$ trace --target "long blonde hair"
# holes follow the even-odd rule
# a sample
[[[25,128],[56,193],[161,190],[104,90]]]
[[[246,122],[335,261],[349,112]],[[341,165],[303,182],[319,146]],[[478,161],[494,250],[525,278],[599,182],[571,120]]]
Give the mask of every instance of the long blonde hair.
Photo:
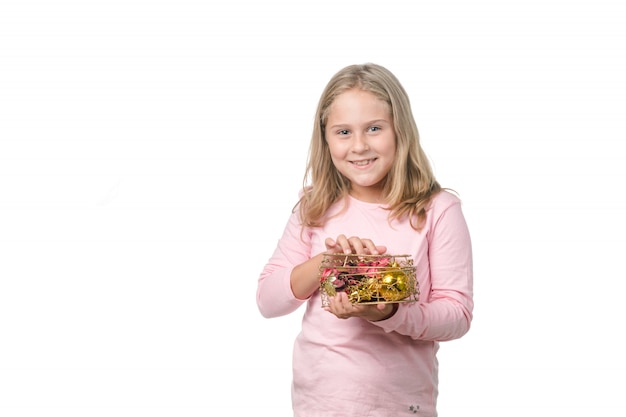
[[[408,95],[396,77],[388,69],[376,64],[367,64],[347,66],[335,74],[328,83],[321,96],[317,108],[304,180],[303,193],[298,205],[303,226],[315,227],[323,225],[326,213],[330,206],[348,195],[350,188],[350,181],[338,171],[333,164],[325,137],[325,129],[331,106],[336,97],[348,90],[355,88],[370,92],[388,104],[392,115],[396,139],[396,156],[395,161],[387,176],[383,191],[386,206],[390,211],[390,219],[408,216],[414,229],[420,230],[424,223],[428,204],[433,196],[442,189],[435,178],[429,161],[420,145],[418,129],[413,116]]]

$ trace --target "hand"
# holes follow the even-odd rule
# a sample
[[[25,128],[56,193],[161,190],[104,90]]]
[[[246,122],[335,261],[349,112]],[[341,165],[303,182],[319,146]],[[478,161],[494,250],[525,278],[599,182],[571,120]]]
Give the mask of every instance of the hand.
[[[341,319],[346,319],[352,317],[360,317],[370,321],[378,321],[387,319],[394,315],[398,307],[398,303],[392,304],[385,303],[361,305],[354,305],[350,302],[346,293],[344,292],[339,292],[334,297],[330,298],[328,307],[324,309]]]
[[[355,236],[348,238],[344,235],[340,234],[335,241],[331,238],[327,238],[324,242],[329,253],[362,254],[369,254],[376,255],[385,253],[387,249],[385,246],[376,246],[371,239],[355,237]]]

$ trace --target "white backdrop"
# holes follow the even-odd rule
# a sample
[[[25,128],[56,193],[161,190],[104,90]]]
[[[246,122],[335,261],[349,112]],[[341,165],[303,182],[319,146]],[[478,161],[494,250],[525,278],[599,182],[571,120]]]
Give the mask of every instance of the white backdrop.
[[[440,416],[527,416],[582,415],[623,416],[624,330],[625,179],[626,87],[626,16],[620,1],[347,1],[225,1],[4,0],[0,5],[0,416],[290,416],[290,352],[302,311],[280,319],[262,319],[255,304],[256,281],[281,232],[301,185],[315,105],[326,82],[342,66],[371,60],[394,71],[409,92],[424,145],[441,183],[460,192],[473,240],[475,255],[475,318],[472,330],[462,339],[441,345]]]

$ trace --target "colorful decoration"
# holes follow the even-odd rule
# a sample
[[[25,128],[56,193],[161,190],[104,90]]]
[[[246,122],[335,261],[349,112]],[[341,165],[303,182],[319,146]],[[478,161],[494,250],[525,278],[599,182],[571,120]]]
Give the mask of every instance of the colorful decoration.
[[[354,304],[371,304],[416,301],[420,297],[415,275],[415,269],[412,259],[407,255],[365,255],[325,254],[320,267],[320,291],[322,298],[322,307],[328,306],[330,298],[335,296],[339,292],[346,292],[350,301]]]

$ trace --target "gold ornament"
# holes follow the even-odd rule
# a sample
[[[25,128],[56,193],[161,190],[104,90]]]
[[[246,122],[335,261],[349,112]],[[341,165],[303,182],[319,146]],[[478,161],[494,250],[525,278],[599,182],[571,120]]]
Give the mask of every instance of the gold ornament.
[[[382,276],[380,294],[387,301],[397,301],[406,298],[409,294],[406,283],[406,274],[400,268],[387,273]]]

